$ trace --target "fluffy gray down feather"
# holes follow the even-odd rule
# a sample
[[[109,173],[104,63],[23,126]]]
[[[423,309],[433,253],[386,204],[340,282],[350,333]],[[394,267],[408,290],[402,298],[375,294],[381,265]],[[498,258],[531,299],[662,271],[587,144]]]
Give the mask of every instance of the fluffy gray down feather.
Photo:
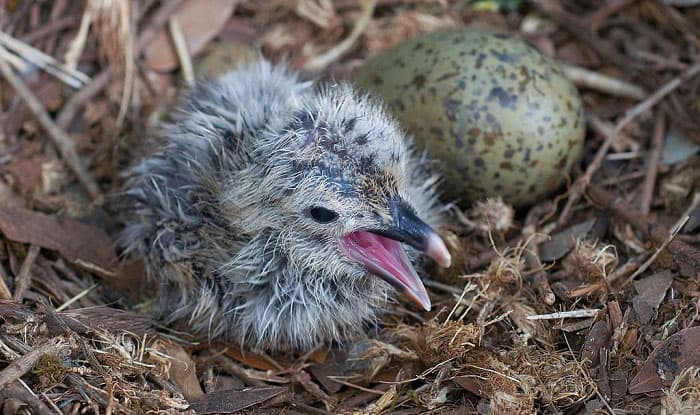
[[[347,340],[364,332],[392,298],[392,287],[343,255],[338,246],[338,238],[356,229],[369,228],[388,216],[388,197],[399,194],[427,224],[438,226],[443,209],[437,202],[435,191],[437,177],[430,173],[430,162],[412,152],[410,140],[377,100],[357,92],[347,83],[320,85],[301,81],[298,75],[284,67],[261,61],[243,66],[214,81],[200,83],[189,93],[172,119],[161,126],[159,149],[131,170],[122,199],[125,228],[119,241],[125,252],[144,258],[149,278],[158,285],[157,318],[167,323],[184,319],[196,334],[266,349],[307,349],[322,342]],[[309,207],[321,205],[337,212],[339,219],[330,224],[319,224],[309,218]],[[409,248],[409,257],[416,258],[416,253]]]

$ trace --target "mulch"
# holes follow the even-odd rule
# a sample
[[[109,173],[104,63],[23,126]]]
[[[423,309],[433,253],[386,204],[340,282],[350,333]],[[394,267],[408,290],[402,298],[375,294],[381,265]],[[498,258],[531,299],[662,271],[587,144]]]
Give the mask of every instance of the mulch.
[[[673,0],[535,0],[360,0],[183,0],[130,2],[126,0],[50,1],[3,0],[0,4],[0,399],[3,413],[260,413],[611,414],[700,414],[700,236],[700,2]],[[147,316],[152,302],[140,262],[120,256],[114,242],[122,225],[115,221],[110,202],[123,183],[123,172],[148,150],[147,137],[194,78],[215,76],[260,53],[274,62],[284,62],[312,77],[349,80],[368,58],[410,37],[453,27],[489,28],[518,34],[544,53],[573,69],[566,72],[581,91],[587,124],[584,153],[560,190],[535,205],[515,210],[499,199],[487,199],[454,211],[454,222],[442,231],[456,261],[448,271],[435,270],[425,282],[434,304],[431,313],[418,312],[401,304],[394,304],[372,336],[342,345],[324,345],[303,354],[269,353],[193,338],[177,327],[160,327]]]

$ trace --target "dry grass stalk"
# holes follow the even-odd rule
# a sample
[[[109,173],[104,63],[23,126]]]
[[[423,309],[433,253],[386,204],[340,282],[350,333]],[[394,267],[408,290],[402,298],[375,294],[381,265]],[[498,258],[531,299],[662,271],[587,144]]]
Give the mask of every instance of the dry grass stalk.
[[[530,394],[514,394],[512,395],[502,391],[497,391],[492,398],[489,407],[489,413],[493,415],[507,414],[509,413],[526,415],[529,414],[536,414],[534,406],[534,400]]]
[[[333,3],[329,0],[297,0],[294,9],[297,15],[312,22],[317,26],[323,29],[327,29],[336,24],[337,16]]]
[[[131,9],[129,0],[88,0],[88,9],[93,17],[100,45],[99,51],[103,59],[109,67],[119,70],[119,74],[123,77],[124,81],[122,88],[122,94],[119,112],[116,119],[116,125],[120,127],[124,120],[132,92],[134,80],[134,72],[135,68],[134,61],[135,48],[134,43],[134,35],[131,20]]]
[[[559,408],[566,408],[584,401],[591,397],[594,391],[590,383],[581,377],[577,362],[565,358],[562,354],[554,353],[533,346],[522,348],[513,352],[514,364],[514,369],[522,375],[531,376],[534,381],[532,387],[537,400],[546,406],[554,405]]]
[[[418,328],[402,324],[391,330],[392,334],[408,342],[408,348],[414,350],[420,360],[430,366],[454,359],[459,359],[465,356],[480,343],[482,332],[475,324],[465,324],[460,321],[449,320],[441,324],[434,320],[430,320]]]
[[[94,200],[101,200],[102,195],[96,181],[84,166],[78,155],[74,144],[72,140],[53,120],[40,100],[27,86],[20,77],[15,74],[6,61],[7,51],[0,45],[0,71],[7,82],[11,84],[15,91],[22,99],[29,108],[40,124],[48,134],[58,148],[65,161],[73,171]]]
[[[310,71],[319,71],[325,68],[345,53],[350,50],[357,40],[362,34],[371,20],[373,15],[377,0],[362,0],[362,12],[348,37],[330,49],[323,53],[313,57],[306,62],[304,69]]]
[[[527,240],[520,243],[514,247],[509,247],[498,253],[492,240],[493,249],[497,251],[498,255],[491,262],[485,274],[486,280],[500,284],[509,286],[514,285],[519,290],[522,285],[523,274],[526,264],[524,256],[525,251],[533,236]]]
[[[577,239],[575,246],[571,253],[565,257],[562,264],[565,270],[574,278],[592,282],[603,280],[617,267],[618,261],[618,254],[615,246],[610,244],[601,246],[597,241],[585,239]]]
[[[4,54],[4,58],[22,74],[29,69],[25,64],[25,60],[49,73],[66,84],[73,88],[79,88],[89,82],[90,78],[83,73],[67,65],[62,64],[54,58],[27,44],[7,34],[0,31],[0,46],[9,50]],[[17,56],[8,52],[11,51],[17,54]]]
[[[670,389],[665,392],[665,396],[661,400],[662,406],[661,415],[679,415],[700,413],[700,367],[690,367],[683,370],[676,378],[673,382]]]

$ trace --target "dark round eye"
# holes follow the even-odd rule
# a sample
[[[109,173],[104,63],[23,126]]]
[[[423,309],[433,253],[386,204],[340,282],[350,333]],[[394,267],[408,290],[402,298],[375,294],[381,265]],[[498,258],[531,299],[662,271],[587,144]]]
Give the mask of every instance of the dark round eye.
[[[310,208],[309,213],[310,215],[316,222],[324,224],[329,223],[334,221],[338,218],[338,214],[331,210],[330,210],[323,207],[315,206]]]

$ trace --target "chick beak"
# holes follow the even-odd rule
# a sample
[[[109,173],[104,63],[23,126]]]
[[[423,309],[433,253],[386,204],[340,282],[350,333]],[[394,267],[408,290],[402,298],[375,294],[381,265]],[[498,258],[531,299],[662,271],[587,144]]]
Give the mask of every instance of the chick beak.
[[[367,270],[388,282],[409,299],[427,311],[431,309],[431,303],[426,290],[420,278],[412,265],[401,243],[405,243],[423,252],[434,260],[442,267],[449,267],[451,262],[451,256],[440,236],[428,225],[417,217],[403,202],[399,201],[391,204],[392,223],[385,228],[368,230],[359,230],[350,233],[341,238],[340,244],[341,248],[347,256],[363,265]]]

